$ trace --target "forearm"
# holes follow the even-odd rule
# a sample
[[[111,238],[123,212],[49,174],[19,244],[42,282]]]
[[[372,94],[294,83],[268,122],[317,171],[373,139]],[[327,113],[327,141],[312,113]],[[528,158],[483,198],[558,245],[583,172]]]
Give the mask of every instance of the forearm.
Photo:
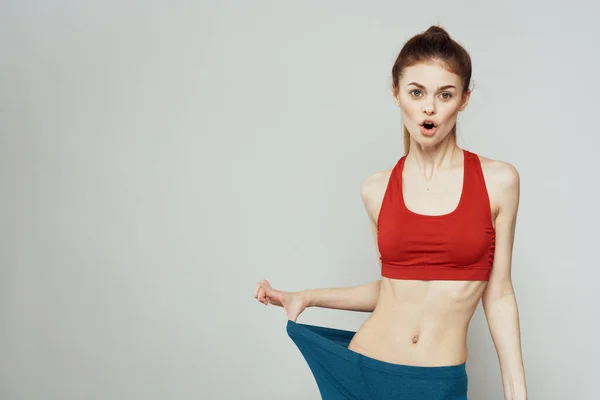
[[[363,285],[343,288],[334,288],[312,289],[304,290],[309,300],[309,307],[318,307],[353,311],[372,312],[375,308],[379,297],[380,279]]]
[[[491,301],[488,301],[484,306],[484,310],[492,338],[499,358],[505,397],[506,400],[523,400],[527,398],[525,375],[522,356],[518,309],[516,299],[514,293],[510,293]]]

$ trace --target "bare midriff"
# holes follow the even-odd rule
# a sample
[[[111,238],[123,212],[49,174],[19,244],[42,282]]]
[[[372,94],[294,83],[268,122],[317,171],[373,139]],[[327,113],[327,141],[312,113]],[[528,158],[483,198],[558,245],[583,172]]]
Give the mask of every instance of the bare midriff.
[[[348,348],[365,356],[389,363],[420,366],[447,366],[461,364],[467,360],[467,332],[469,324],[487,283],[486,281],[454,281],[442,280],[438,281],[400,280],[382,277],[379,298],[375,309],[356,333]]]

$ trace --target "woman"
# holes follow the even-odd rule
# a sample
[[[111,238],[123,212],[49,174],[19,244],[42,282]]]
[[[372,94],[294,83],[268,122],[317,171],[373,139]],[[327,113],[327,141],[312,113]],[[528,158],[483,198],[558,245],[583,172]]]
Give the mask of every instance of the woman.
[[[426,31],[413,37],[404,45],[392,69],[394,102],[400,107],[404,128],[405,153],[393,168],[370,175],[361,185],[361,196],[370,219],[381,263],[381,279],[358,287],[285,292],[273,289],[267,280],[258,283],[254,295],[262,303],[283,306],[288,314],[287,331],[302,352],[314,375],[323,399],[466,399],[468,382],[465,368],[467,357],[467,327],[481,298],[493,341],[498,354],[506,399],[526,399],[526,386],[522,359],[517,305],[511,279],[511,259],[519,197],[519,174],[511,164],[482,157],[458,147],[456,141],[457,114],[467,107],[470,95],[471,61],[467,52],[440,27],[432,26]],[[357,332],[296,323],[299,313],[311,306],[368,312],[373,312]]]

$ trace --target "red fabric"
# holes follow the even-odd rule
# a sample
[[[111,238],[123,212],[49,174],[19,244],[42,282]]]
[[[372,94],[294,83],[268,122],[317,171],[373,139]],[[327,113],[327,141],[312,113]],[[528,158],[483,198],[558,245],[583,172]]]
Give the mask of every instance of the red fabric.
[[[404,202],[402,191],[402,173],[406,156],[402,157],[393,168],[386,189],[377,223],[378,243],[382,266],[381,275],[393,279],[428,280],[488,280],[493,265],[495,242],[495,231],[492,224],[490,203],[479,158],[476,154],[463,149],[464,167],[462,192],[457,209],[447,214],[436,216],[417,214],[408,209]]]

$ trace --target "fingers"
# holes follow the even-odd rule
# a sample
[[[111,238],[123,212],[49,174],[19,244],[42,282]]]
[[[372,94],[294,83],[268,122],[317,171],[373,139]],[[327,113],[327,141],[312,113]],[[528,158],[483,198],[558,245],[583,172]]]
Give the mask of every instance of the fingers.
[[[257,283],[255,290],[254,296],[257,300],[266,305],[273,304],[278,306],[282,306],[282,299],[283,293],[279,291],[272,288],[269,282],[265,279]]]
[[[264,288],[262,286],[259,290],[258,300],[262,303],[266,305],[268,304],[268,302],[266,298],[266,292]]]
[[[265,287],[263,287],[265,280],[262,281],[257,283],[254,294],[254,297],[260,302],[266,305],[270,304],[269,303],[267,297],[267,293],[265,289]]]
[[[257,298],[259,289],[260,289],[260,283],[257,283],[255,287],[254,296],[256,298]]]

